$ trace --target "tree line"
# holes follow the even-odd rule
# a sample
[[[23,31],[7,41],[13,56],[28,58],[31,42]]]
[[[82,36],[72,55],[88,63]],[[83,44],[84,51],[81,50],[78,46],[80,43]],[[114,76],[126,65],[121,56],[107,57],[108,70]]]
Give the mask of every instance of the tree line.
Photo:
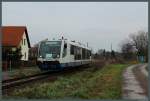
[[[111,59],[111,58],[115,59],[122,58],[122,59],[130,61],[131,60],[136,60],[146,62],[148,62],[148,32],[142,31],[137,31],[139,32],[129,34],[128,38],[123,40],[120,45],[120,50],[122,51],[118,52],[117,52],[113,50],[109,51],[105,51],[105,49],[99,49],[94,55],[93,53],[93,58],[100,59]]]

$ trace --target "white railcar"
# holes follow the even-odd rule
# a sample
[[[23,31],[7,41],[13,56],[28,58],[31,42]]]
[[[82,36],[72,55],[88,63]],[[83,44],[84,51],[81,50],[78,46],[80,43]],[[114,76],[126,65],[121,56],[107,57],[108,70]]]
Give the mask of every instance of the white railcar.
[[[62,39],[61,40],[53,41],[44,41],[39,44],[38,53],[37,63],[40,69],[43,70],[63,70],[65,68],[75,67],[77,66],[89,64],[91,63],[91,48],[87,47],[87,46],[80,43],[66,40]]]

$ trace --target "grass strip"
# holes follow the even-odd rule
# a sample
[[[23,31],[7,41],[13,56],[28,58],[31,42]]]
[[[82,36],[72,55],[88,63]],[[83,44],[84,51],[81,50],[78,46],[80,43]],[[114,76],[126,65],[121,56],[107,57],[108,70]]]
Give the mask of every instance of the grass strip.
[[[11,95],[11,97],[20,98],[38,98],[55,99],[70,98],[93,99],[120,99],[122,94],[121,95],[122,89],[122,70],[129,65],[123,64],[110,64],[112,65],[108,65],[101,69],[88,68],[83,71],[78,72],[74,74],[62,76],[57,79],[56,81],[52,82],[41,83],[41,82],[31,85],[33,86],[28,86],[22,89],[16,89]]]

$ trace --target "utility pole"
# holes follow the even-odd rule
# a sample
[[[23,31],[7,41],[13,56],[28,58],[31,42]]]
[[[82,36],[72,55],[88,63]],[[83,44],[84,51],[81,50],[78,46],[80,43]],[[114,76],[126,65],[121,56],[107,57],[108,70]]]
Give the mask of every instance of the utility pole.
[[[111,52],[112,50],[112,42],[111,44]]]
[[[111,49],[110,56],[112,59],[112,42],[111,45]]]
[[[11,68],[11,56],[13,55],[8,53],[9,59],[9,71],[13,70]]]

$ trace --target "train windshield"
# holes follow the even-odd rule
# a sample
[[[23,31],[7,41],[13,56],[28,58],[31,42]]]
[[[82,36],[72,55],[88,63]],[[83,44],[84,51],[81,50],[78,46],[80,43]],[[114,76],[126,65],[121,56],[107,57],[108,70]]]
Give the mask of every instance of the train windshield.
[[[39,52],[39,56],[43,58],[49,59],[54,58],[59,58],[60,57],[61,45],[61,41],[47,41],[45,42],[41,42]]]

